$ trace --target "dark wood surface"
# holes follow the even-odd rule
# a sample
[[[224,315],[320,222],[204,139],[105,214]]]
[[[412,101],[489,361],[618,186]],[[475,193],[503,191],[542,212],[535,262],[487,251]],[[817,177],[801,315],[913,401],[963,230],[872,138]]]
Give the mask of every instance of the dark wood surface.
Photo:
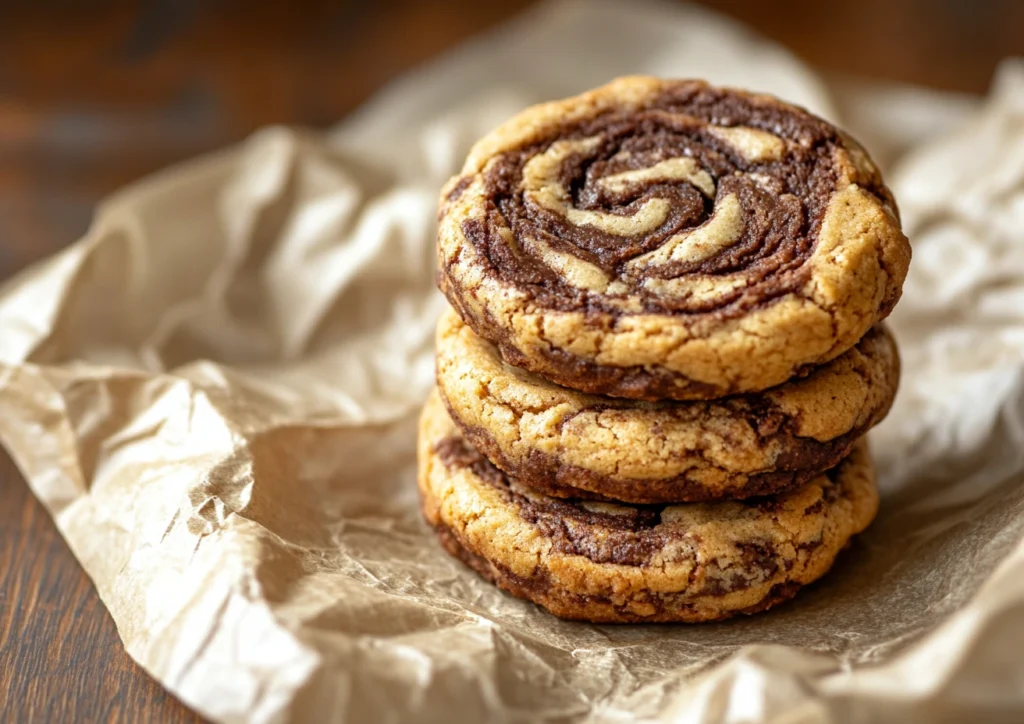
[[[391,77],[529,5],[528,0],[474,0],[284,3],[161,0],[149,3],[0,2],[0,279],[80,237],[98,199],[124,183],[167,164],[237,140],[266,123],[329,124],[345,114]],[[138,668],[124,652],[111,619],[41,506],[31,495],[7,456],[0,452],[0,722],[201,722]],[[820,67],[959,90],[983,92],[1000,56],[1024,53],[1024,3],[1013,0],[863,0],[852,2],[725,0],[705,3],[739,17]]]
[[[120,643],[114,623],[94,591],[91,583],[75,562],[48,514],[24,485],[6,452],[0,453],[0,627],[0,722],[44,722],[48,723],[101,722],[132,724],[143,722],[202,722],[201,718],[177,702],[130,660]]]

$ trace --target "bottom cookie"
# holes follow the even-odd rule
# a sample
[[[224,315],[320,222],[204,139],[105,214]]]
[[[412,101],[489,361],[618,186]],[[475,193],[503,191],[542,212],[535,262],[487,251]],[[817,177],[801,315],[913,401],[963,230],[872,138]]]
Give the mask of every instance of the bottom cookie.
[[[701,622],[758,612],[786,599],[828,571],[840,550],[875,517],[878,501],[873,468],[863,441],[835,468],[790,492],[742,501],[669,505],[633,505],[555,499],[519,485],[474,450],[453,424],[435,390],[422,411],[419,438],[419,483],[423,513],[449,552],[509,593],[533,601],[561,618],[599,622]]]

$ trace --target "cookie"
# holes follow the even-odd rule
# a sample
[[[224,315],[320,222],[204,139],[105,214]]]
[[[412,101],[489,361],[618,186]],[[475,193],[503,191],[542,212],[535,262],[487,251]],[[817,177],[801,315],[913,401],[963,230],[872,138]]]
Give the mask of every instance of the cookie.
[[[771,493],[806,482],[845,458],[858,439],[887,414],[898,386],[899,360],[894,340],[881,325],[872,329],[855,347],[805,377],[762,392],[711,401],[649,403],[594,396],[549,383],[538,376],[503,363],[494,346],[474,334],[450,309],[439,321],[436,338],[438,388],[449,412],[472,446],[519,483],[554,496],[611,499],[634,503],[663,503],[749,497]]]
[[[421,416],[419,444],[419,482],[423,514],[449,552],[506,591],[537,603],[559,617],[600,622],[698,622],[757,612],[793,596],[800,587],[822,576],[851,537],[865,528],[875,515],[878,500],[873,470],[863,441],[836,468],[789,492],[741,501],[653,506],[637,506],[589,501],[567,501],[540,494],[513,481],[473,448],[450,420],[437,394],[432,394]]]
[[[901,230],[896,205],[873,162],[857,143],[823,120],[772,97],[713,87],[701,82],[629,77],[568,100],[540,105],[519,114],[475,144],[460,173],[443,189],[439,210],[438,285],[474,332],[497,346],[506,362],[585,392],[639,399],[708,399],[771,388],[845,353],[898,301],[910,258],[910,247]]]

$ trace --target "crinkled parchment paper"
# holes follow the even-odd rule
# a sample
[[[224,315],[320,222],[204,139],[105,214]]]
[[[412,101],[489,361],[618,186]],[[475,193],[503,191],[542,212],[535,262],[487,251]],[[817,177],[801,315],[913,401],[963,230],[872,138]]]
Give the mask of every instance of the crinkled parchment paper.
[[[0,292],[0,436],[96,585],[131,655],[185,702],[217,721],[623,721],[629,719],[688,722],[1019,721],[1024,714],[1024,88],[1024,66],[1006,65],[984,106],[907,89],[847,88],[836,94],[787,54],[706,11],[644,3],[555,2],[396,83],[328,136],[268,129],[240,146],[142,181],[104,203],[89,234],[64,252],[9,281]],[[501,593],[443,554],[417,514],[413,480],[414,416],[432,381],[431,328],[443,302],[433,288],[433,219],[437,189],[478,135],[530,101],[565,95],[636,70],[671,76],[699,76],[781,94],[849,125],[883,156],[915,247],[912,274],[894,320],[906,361],[902,392],[890,419],[872,436],[885,490],[881,516],[827,578],[778,610],[747,619],[704,626],[602,627],[565,623]]]

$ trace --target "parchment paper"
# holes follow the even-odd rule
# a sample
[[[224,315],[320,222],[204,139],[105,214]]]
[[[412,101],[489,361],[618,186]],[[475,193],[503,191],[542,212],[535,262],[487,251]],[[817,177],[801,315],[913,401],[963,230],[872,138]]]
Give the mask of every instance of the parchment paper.
[[[1024,714],[1024,114],[1024,65],[1006,65],[985,104],[900,88],[839,83],[837,96],[790,55],[707,11],[645,3],[554,2],[395,83],[328,136],[270,128],[237,147],[137,183],[103,204],[87,237],[0,288],[0,437],[93,580],[132,656],[184,701],[215,721],[516,721],[811,722],[1020,721]],[[890,419],[872,435],[884,493],[881,517],[827,578],[778,610],[747,619],[702,626],[599,627],[561,622],[498,591],[443,554],[416,511],[413,476],[414,416],[433,380],[431,330],[443,303],[433,288],[433,222],[437,190],[477,136],[530,101],[571,94],[620,74],[640,71],[670,76],[698,76],[780,94],[850,126],[884,159],[915,251],[911,277],[893,320],[906,364],[902,391]]]

